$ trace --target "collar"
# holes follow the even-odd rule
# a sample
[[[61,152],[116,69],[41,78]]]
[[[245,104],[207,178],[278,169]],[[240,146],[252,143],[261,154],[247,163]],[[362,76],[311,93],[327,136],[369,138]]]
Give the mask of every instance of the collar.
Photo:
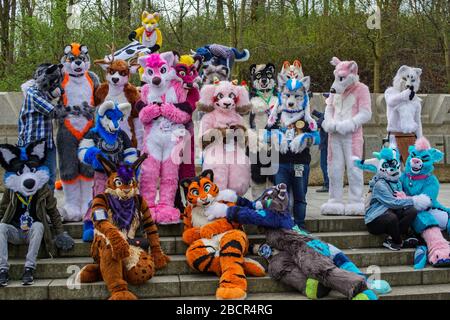
[[[410,180],[422,180],[427,179],[430,175],[425,174],[417,175],[412,175],[408,173],[406,174]]]
[[[151,31],[149,31],[145,30],[145,34],[148,38],[149,37],[154,33],[155,29]]]
[[[282,112],[291,113],[289,114],[299,113],[305,111],[302,109],[294,109],[296,110],[283,109]]]
[[[81,77],[85,75],[85,73],[79,74],[75,74],[69,73],[69,76],[77,78]]]

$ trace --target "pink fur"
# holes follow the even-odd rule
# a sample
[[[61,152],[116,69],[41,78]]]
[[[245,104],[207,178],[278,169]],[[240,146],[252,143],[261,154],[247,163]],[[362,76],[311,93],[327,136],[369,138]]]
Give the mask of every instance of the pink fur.
[[[153,105],[148,105],[142,109],[140,113],[139,114],[139,118],[141,122],[144,126],[150,124],[151,122],[162,114],[162,111],[160,106],[156,104],[151,104]]]
[[[342,61],[335,57],[333,57],[330,63],[336,67],[334,73],[340,76],[346,76],[350,74],[350,73],[357,74],[358,74],[358,67],[356,62],[354,61]]]
[[[428,259],[431,264],[435,264],[439,259],[450,259],[450,248],[449,244],[442,234],[441,230],[437,227],[431,227],[422,232],[422,236],[426,243],[428,248]]]
[[[216,85],[206,85],[201,89],[199,104],[211,111],[202,117],[200,135],[202,137],[210,133],[215,129],[221,129],[228,128],[232,126],[244,126],[244,122],[242,117],[238,112],[244,112],[249,105],[249,99],[247,90],[241,86],[237,86],[227,81],[222,81]],[[238,143],[234,143],[233,147],[227,148],[222,141],[216,141],[205,148],[204,157],[203,169],[212,169],[215,174],[215,181],[218,185],[219,189],[232,189],[240,195],[244,195],[248,190],[250,183],[250,165],[248,157],[245,154],[245,147]]]
[[[93,185],[92,192],[93,197],[97,196],[96,195],[104,192],[106,188],[107,176],[105,173],[103,173],[95,171],[94,176],[94,181]],[[89,208],[85,214],[84,218],[84,222],[85,221],[91,220],[91,216],[92,216],[91,212],[91,208]]]
[[[191,120],[191,116],[187,113],[174,106],[174,104],[168,103],[164,103],[161,107],[162,112],[162,116],[174,122],[174,123],[183,124],[187,123]]]
[[[423,150],[427,150],[431,149],[431,145],[429,141],[424,137],[421,137],[416,140],[415,145],[416,150],[420,151]]]

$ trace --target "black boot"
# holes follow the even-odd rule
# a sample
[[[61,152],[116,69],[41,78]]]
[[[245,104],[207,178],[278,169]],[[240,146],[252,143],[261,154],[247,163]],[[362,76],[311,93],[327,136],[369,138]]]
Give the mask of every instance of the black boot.
[[[34,269],[30,268],[25,268],[22,278],[22,285],[32,285],[34,282]]]
[[[7,286],[9,281],[9,277],[8,270],[4,269],[3,269],[1,270],[0,271],[0,287],[5,287]]]

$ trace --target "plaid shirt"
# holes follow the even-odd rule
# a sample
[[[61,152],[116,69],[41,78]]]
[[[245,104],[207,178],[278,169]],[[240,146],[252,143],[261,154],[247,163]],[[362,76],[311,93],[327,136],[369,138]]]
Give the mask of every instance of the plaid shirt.
[[[53,137],[52,113],[55,108],[45,96],[33,86],[28,89],[26,96],[19,115],[18,125],[19,129],[18,140],[18,146],[25,146],[32,142],[46,138],[47,148],[52,150],[54,146]]]

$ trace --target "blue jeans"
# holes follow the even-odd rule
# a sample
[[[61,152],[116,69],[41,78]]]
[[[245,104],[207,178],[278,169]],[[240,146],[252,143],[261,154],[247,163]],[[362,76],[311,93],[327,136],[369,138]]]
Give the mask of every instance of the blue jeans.
[[[275,176],[275,184],[284,183],[288,186],[288,191],[289,193],[292,187],[294,204],[293,209],[294,222],[301,228],[305,227],[306,206],[307,206],[306,198],[309,176],[309,165],[303,165],[304,168],[302,177],[296,177],[295,175],[294,164],[290,163],[280,163],[278,172]]]
[[[49,175],[50,177],[48,183],[50,190],[54,190],[54,188],[56,177],[56,147],[53,147],[53,149],[47,149],[47,153],[44,165],[48,167],[49,171]]]
[[[329,188],[329,182],[327,166],[327,159],[328,155],[327,146],[323,147],[325,148],[320,149],[320,166],[322,171],[324,183],[323,184],[324,187]]]

